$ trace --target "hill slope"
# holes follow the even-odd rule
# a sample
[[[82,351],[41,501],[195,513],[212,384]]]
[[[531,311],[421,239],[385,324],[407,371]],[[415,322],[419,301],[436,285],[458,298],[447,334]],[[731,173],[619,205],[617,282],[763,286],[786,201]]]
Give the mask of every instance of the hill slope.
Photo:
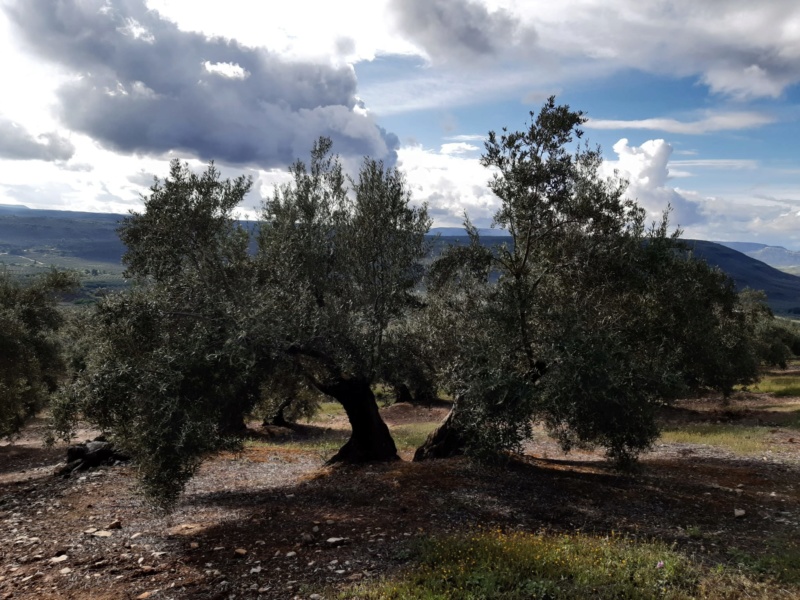
[[[684,240],[697,257],[704,259],[710,264],[718,267],[729,275],[736,283],[738,290],[746,287],[765,291],[768,297],[769,303],[775,312],[786,313],[790,309],[800,306],[800,277],[783,272],[765,263],[719,243],[696,240]]]
[[[716,242],[722,245],[739,251],[750,257],[763,262],[769,265],[788,272],[792,272],[793,267],[796,271],[800,266],[800,252],[789,250],[780,246],[771,246],[763,244],[744,242]]]
[[[49,264],[79,269],[100,267],[107,268],[109,273],[121,273],[120,261],[125,249],[115,232],[124,215],[29,209],[23,206],[0,205],[0,253],[30,257],[22,260],[36,262],[43,267]],[[800,265],[800,253],[762,244],[743,242],[731,242],[719,243],[695,240],[685,240],[695,255],[718,267],[731,276],[739,289],[747,287],[764,290],[774,311],[782,314],[800,306],[800,277],[783,272],[755,258],[753,254],[762,254],[766,257],[781,256]],[[432,255],[437,256],[449,244],[462,245],[468,243],[469,239],[460,228],[439,228],[434,230]],[[500,230],[481,230],[483,244],[491,245],[510,243],[511,239]],[[6,262],[0,255],[0,262]]]
[[[0,251],[14,254],[26,251],[71,256],[94,262],[119,263],[125,248],[118,238],[116,228],[125,215],[29,209],[25,207],[0,206]]]

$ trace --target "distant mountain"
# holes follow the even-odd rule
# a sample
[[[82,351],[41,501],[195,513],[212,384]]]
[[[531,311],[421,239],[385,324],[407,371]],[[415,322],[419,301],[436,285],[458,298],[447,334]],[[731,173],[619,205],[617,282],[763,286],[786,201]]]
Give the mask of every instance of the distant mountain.
[[[784,247],[745,242],[718,242],[718,243],[743,253],[750,257],[763,262],[774,267],[791,272],[790,267],[800,267],[800,252],[789,250]]]
[[[82,263],[102,263],[119,267],[125,248],[118,238],[116,230],[125,215],[29,209],[23,206],[0,205],[0,253],[23,256],[32,256],[41,264],[53,264],[70,265],[74,268],[93,268],[98,265]],[[719,243],[693,240],[685,240],[695,255],[718,267],[731,276],[739,289],[746,287],[763,290],[767,293],[770,305],[776,313],[788,313],[790,309],[800,309],[800,277],[783,272],[767,264],[766,260],[786,260],[785,264],[800,265],[800,253],[758,243],[736,242]],[[433,228],[431,234],[436,234],[432,256],[438,256],[448,244],[462,245],[470,242],[462,227]],[[503,229],[480,229],[483,243],[491,245],[509,243],[511,239]],[[754,255],[764,259],[759,261]],[[63,260],[50,260],[57,257]]]
[[[748,242],[735,242],[717,241],[713,243],[720,244],[727,247],[742,253],[748,254],[746,253],[757,251],[767,247],[767,244]]]
[[[18,205],[0,204],[0,214],[17,214],[21,212],[34,210],[26,206],[22,205]]]
[[[111,263],[119,263],[125,248],[117,236],[116,230],[124,215],[113,214],[29,209],[25,207],[5,206],[0,207],[0,251],[14,253],[25,251],[33,251],[73,256],[81,259]]]
[[[734,280],[738,289],[749,288],[765,291],[770,305],[776,313],[786,313],[791,309],[800,308],[800,277],[779,270],[763,262],[720,243],[695,240],[683,240],[697,257],[704,259],[710,264],[718,267]]]
[[[443,237],[468,237],[464,228],[465,227],[435,227],[430,230],[430,235],[439,235]],[[508,237],[508,232],[502,229],[488,228],[479,228],[478,231],[481,236],[504,237]]]
[[[793,267],[800,266],[800,252],[793,251],[780,247],[768,246],[759,250],[747,253],[747,255],[777,268]]]

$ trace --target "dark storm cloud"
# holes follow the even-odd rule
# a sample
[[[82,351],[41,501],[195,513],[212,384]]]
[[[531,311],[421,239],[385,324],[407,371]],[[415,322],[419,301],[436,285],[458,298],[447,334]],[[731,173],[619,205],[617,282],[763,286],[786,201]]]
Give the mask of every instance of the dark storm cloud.
[[[51,161],[68,160],[73,156],[75,149],[70,141],[54,133],[46,133],[36,137],[20,125],[15,123],[0,116],[0,158],[15,160],[36,160]]]
[[[112,150],[130,153],[157,154],[170,150],[188,152],[200,158],[265,167],[284,165],[299,156],[306,156],[314,139],[323,134],[333,138],[335,151],[345,155],[368,155],[393,160],[398,138],[377,127],[370,117],[354,112],[356,81],[353,70],[309,63],[286,62],[265,50],[246,47],[232,41],[182,31],[147,8],[142,0],[18,0],[6,10],[34,52],[71,70],[78,76],[58,91],[60,120],[67,126],[90,136]]]
[[[398,25],[404,34],[423,47],[432,59],[440,61],[473,61],[477,59],[496,57],[513,48],[523,47],[526,51],[533,49],[536,36],[532,29],[520,26],[511,14],[501,9],[490,13],[485,6],[474,0],[442,0],[435,2],[428,0],[393,0],[392,5],[398,19]]]

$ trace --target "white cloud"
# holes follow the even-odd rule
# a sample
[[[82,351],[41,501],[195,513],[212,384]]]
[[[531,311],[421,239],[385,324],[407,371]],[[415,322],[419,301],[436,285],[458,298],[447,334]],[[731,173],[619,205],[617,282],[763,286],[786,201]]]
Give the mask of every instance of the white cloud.
[[[226,62],[211,63],[210,61],[205,61],[204,64],[206,71],[233,79],[245,79],[250,76],[249,72],[237,64]]]
[[[647,211],[650,219],[657,219],[669,204],[672,209],[671,220],[675,225],[684,226],[695,224],[703,220],[699,203],[683,194],[677,189],[667,185],[671,175],[668,165],[672,149],[671,145],[660,139],[647,141],[639,146],[631,146],[627,139],[622,138],[612,147],[618,157],[616,161],[607,161],[603,166],[609,175],[614,169],[629,182],[628,195],[638,200],[639,204]]]
[[[681,167],[693,167],[719,169],[756,169],[759,165],[759,161],[748,159],[698,159],[696,160],[684,160],[670,161],[670,166]],[[670,168],[670,174],[674,177],[674,172]]]
[[[502,61],[521,61],[531,53],[531,36],[516,44],[490,37],[506,19],[517,30],[536,32],[537,62],[547,62],[558,80],[569,80],[575,66],[587,62],[598,68],[600,61],[616,70],[633,68],[661,74],[696,77],[714,92],[739,97],[773,97],[800,80],[800,5],[794,0],[772,0],[765,2],[738,0],[643,2],[639,0],[569,0],[547,3],[514,0],[450,1],[433,8],[415,1],[401,4],[396,0],[349,1],[322,3],[315,0],[254,3],[250,0],[227,0],[222,11],[214,5],[187,0],[148,0],[148,6],[177,22],[181,28],[236,39],[245,44],[267,48],[289,58],[356,62],[387,54],[414,55],[449,64],[453,68],[469,71],[476,67],[472,61],[449,61],[453,52],[481,41],[489,50],[502,43]],[[437,20],[442,35],[425,37],[432,19],[422,21],[422,27],[408,28],[408,19],[398,19],[397,11],[407,14],[413,8],[443,15],[445,10],[456,17]],[[453,38],[458,42],[440,49],[440,40]],[[470,36],[461,35],[470,25],[475,29]],[[543,88],[554,87],[535,80]],[[498,29],[511,31],[510,24]]]
[[[756,112],[729,112],[710,115],[704,118],[693,121],[681,121],[669,118],[653,118],[638,120],[613,120],[591,119],[586,123],[585,128],[604,130],[632,129],[655,130],[678,134],[700,135],[719,131],[747,129],[761,126],[774,122],[776,118]]]
[[[183,29],[236,40],[249,46],[266,48],[291,60],[311,60],[339,64],[344,60],[349,62],[374,59],[378,54],[394,54],[409,55],[417,53],[416,47],[399,35],[392,20],[387,18],[388,0],[325,2],[314,0],[293,0],[289,2],[253,2],[249,0],[226,0],[224,10],[213,4],[199,3],[194,0],[147,0],[148,6],[177,23]]]
[[[768,2],[753,2],[749,0],[671,0],[667,2],[642,2],[638,0],[574,0],[547,4],[517,3],[521,17],[533,23],[539,33],[539,45],[566,59],[595,57],[620,69],[633,68],[652,73],[684,77],[695,77],[710,87],[711,91],[739,98],[756,97],[774,97],[782,93],[788,85],[800,82],[800,5],[794,0],[772,0]]]
[[[446,143],[441,145],[440,153],[447,155],[457,155],[466,154],[480,150],[478,146],[464,142],[455,142],[451,143]]]
[[[475,55],[474,47],[485,50],[478,53],[497,62],[483,74],[488,82],[508,76],[500,66],[546,76],[534,78],[526,77],[519,90],[529,89],[532,80],[542,89],[556,89],[582,75],[594,77],[631,68],[653,73],[696,78],[713,92],[739,98],[779,96],[789,85],[800,82],[800,5],[794,0],[772,0],[768,2],[673,0],[655,3],[636,0],[568,0],[546,4],[513,0],[451,0],[439,3],[401,2],[397,0],[349,1],[322,3],[315,0],[254,3],[250,0],[226,0],[224,11],[213,5],[187,0],[147,0],[148,6],[176,22],[181,28],[237,40],[246,45],[266,48],[291,60],[315,60],[340,64],[358,62],[389,54],[421,57],[461,73],[475,71],[476,61],[451,61],[453,53]],[[424,19],[411,28],[407,17],[413,10],[437,17]],[[151,35],[140,23],[130,29],[133,35]],[[492,35],[496,31],[533,32],[537,35]],[[535,46],[536,64],[546,66],[538,71],[528,60]],[[426,35],[430,28],[438,29],[437,35]],[[444,46],[441,40],[456,40]]]
[[[458,142],[462,142],[483,141],[487,138],[485,134],[461,134],[459,135],[446,136],[445,139],[449,141]]]
[[[685,237],[699,239],[733,241],[755,241],[773,245],[782,245],[789,248],[800,248],[800,194],[795,190],[792,198],[779,198],[763,195],[750,190],[738,193],[732,193],[724,197],[714,196],[710,197],[687,191],[681,191],[685,195],[703,203],[707,221],[688,228]]]
[[[703,81],[709,86],[712,91],[729,95],[738,99],[747,99],[753,97],[769,97],[776,98],[780,96],[785,88],[792,83],[793,77],[773,74],[756,64],[743,67],[739,66],[732,67],[724,66],[710,68],[703,76]]]
[[[457,154],[448,154],[425,148],[419,145],[401,147],[398,151],[398,166],[404,171],[415,202],[427,202],[435,226],[457,226],[462,224],[465,211],[476,225],[485,227],[489,225],[499,205],[499,200],[488,188],[487,183],[491,175],[490,171],[480,165],[479,159]]]
[[[134,18],[127,18],[125,26],[116,28],[123,34],[138,40],[148,43],[153,43],[155,39],[151,32]]]
[[[21,41],[42,59],[60,65],[73,76],[56,90],[56,113],[63,127],[86,134],[114,152],[159,155],[174,149],[206,159],[214,158],[234,164],[270,167],[286,165],[308,149],[321,134],[334,138],[339,153],[360,156],[367,154],[393,161],[396,137],[379,127],[370,115],[355,111],[357,83],[352,67],[324,65],[314,61],[288,61],[278,55],[231,40],[181,30],[175,24],[148,10],[144,0],[107,0],[105,13],[96,9],[101,0],[61,0],[58,11],[51,11],[50,0],[8,1],[4,14],[11,20]],[[148,44],[141,41],[148,34],[153,38]]]
[[[628,195],[638,200],[651,219],[657,219],[668,203],[672,206],[671,223],[683,229],[683,237],[693,239],[736,241],[752,241],[796,247],[800,246],[800,192],[797,187],[777,188],[775,182],[743,188],[735,184],[714,195],[671,185],[673,178],[691,175],[673,167],[748,169],[758,166],[756,161],[700,158],[693,160],[671,161],[672,146],[664,140],[649,140],[638,146],[631,146],[627,139],[621,139],[613,147],[618,160],[605,162],[603,168],[609,175],[615,170],[630,182]]]

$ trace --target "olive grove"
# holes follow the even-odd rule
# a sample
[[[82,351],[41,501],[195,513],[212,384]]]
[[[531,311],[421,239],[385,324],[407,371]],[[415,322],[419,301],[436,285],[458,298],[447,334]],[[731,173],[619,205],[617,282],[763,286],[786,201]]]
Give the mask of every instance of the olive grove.
[[[265,201],[258,226],[249,229],[236,220],[235,210],[252,187],[250,179],[223,180],[213,163],[200,175],[174,160],[167,178],[152,185],[142,213],[132,213],[120,227],[128,276],[137,283],[130,291],[108,296],[97,305],[86,334],[91,340],[79,371],[54,408],[58,430],[67,438],[77,418],[88,418],[137,459],[144,490],[157,501],[170,505],[207,454],[233,445],[252,409],[266,402],[278,419],[297,400],[296,415],[311,412],[322,395],[340,402],[352,427],[351,437],[330,462],[397,460],[396,445],[375,404],[375,384],[393,387],[401,397],[430,398],[441,390],[454,398],[451,414],[416,453],[417,460],[467,452],[488,457],[519,448],[539,420],[568,448],[576,444],[602,445],[617,462],[629,462],[657,437],[656,411],[666,400],[706,387],[729,393],[735,384],[755,380],[760,356],[751,343],[759,322],[757,307],[744,310],[730,279],[684,252],[666,219],[648,225],[643,209],[626,196],[625,181],[601,176],[601,151],[579,144],[584,115],[549,99],[523,132],[490,133],[482,163],[495,173],[489,185],[501,203],[493,224],[511,235],[511,244],[490,247],[467,220],[471,244],[452,248],[426,268],[430,220],[425,206],[415,206],[402,173],[366,157],[357,175],[348,178],[326,137],[314,144],[308,164],[298,160],[290,169],[291,180]]]

